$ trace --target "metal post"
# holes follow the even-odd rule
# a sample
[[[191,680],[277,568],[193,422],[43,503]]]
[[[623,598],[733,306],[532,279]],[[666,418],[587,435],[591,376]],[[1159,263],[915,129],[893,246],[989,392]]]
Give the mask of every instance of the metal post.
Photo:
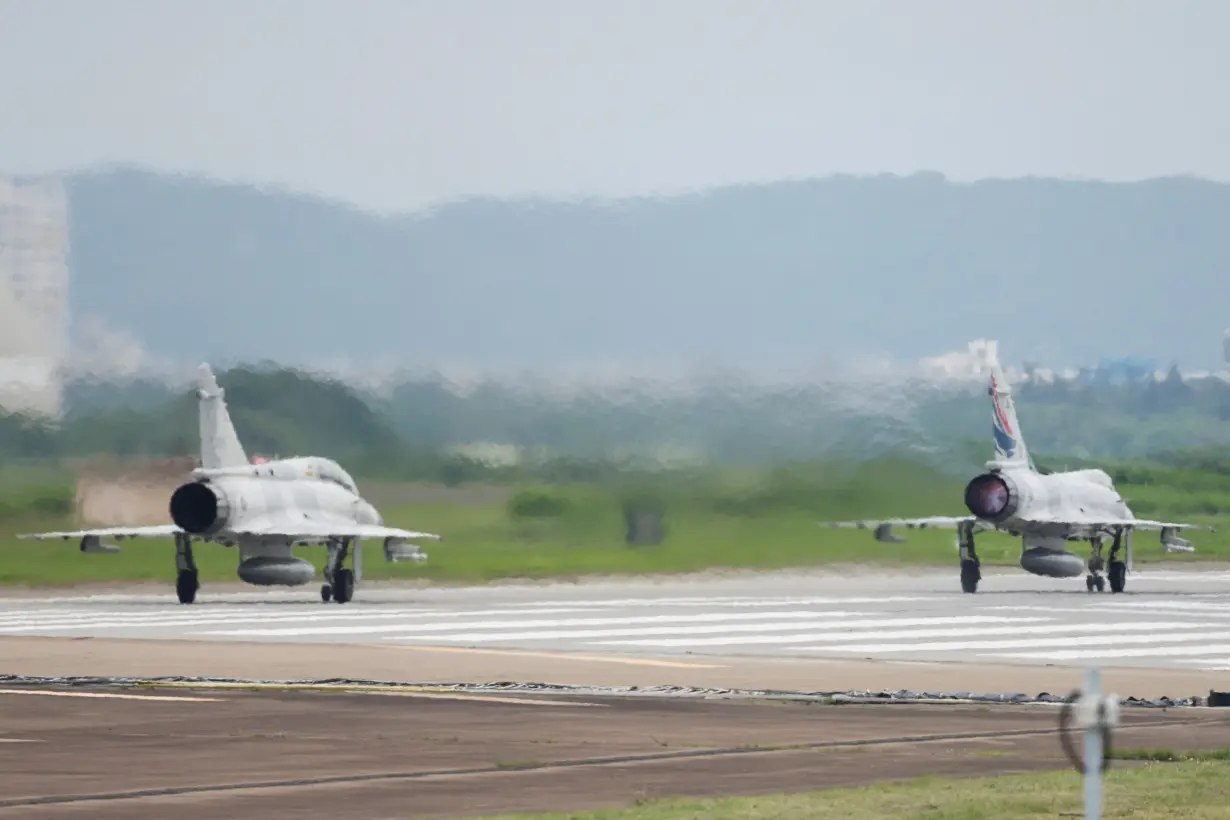
[[[1092,720],[1085,728],[1084,751],[1084,799],[1086,820],[1101,820],[1102,810],[1102,757],[1103,757],[1101,720]],[[1088,668],[1085,687],[1085,696],[1100,706],[1100,674],[1098,668]],[[1100,716],[1102,709],[1098,708],[1095,712]]]

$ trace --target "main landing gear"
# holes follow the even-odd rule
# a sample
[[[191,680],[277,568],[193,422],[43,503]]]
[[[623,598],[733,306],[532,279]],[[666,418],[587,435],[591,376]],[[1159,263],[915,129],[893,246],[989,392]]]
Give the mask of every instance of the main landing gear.
[[[324,573],[326,582],[321,589],[322,602],[335,601],[340,604],[349,602],[353,596],[355,584],[355,576],[353,570],[343,567],[350,550],[350,539],[331,539],[328,545],[328,555]]]
[[[1102,593],[1107,580],[1113,593],[1122,593],[1125,587],[1127,567],[1121,556],[1120,552],[1124,545],[1124,532],[1122,528],[1116,528],[1113,533],[1109,562],[1104,561],[1102,557],[1102,539],[1099,535],[1091,539],[1091,556],[1088,564],[1090,572],[1086,579],[1086,587],[1089,592],[1096,590]],[[1108,571],[1105,578],[1099,574],[1104,568]]]
[[[199,585],[198,569],[195,565],[190,536],[185,533],[175,535],[177,573],[176,586],[178,600],[182,604],[192,604],[195,600]]]
[[[974,538],[974,522],[962,522],[958,527],[958,546],[961,562],[960,580],[963,592],[971,594],[977,592],[977,586],[981,578],[980,571],[980,563],[975,549]]]

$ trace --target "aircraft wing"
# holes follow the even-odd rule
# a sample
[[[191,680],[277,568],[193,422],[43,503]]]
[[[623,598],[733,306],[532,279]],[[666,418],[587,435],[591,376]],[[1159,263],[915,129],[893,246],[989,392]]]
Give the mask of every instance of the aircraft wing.
[[[902,526],[908,528],[954,528],[965,522],[978,521],[974,516],[949,517],[945,516],[935,516],[931,517],[907,519],[902,518],[894,519],[864,520],[833,522],[821,522],[819,526],[831,528],[845,528],[872,529],[884,526]]]
[[[1139,530],[1179,530],[1194,529],[1215,532],[1214,526],[1188,523],[1176,523],[1134,518],[1125,522],[1099,522],[1099,525],[1104,526],[1126,525]]]
[[[1042,517],[1032,516],[1027,519],[1029,523],[1067,525],[1078,527],[1100,528],[1129,527],[1134,530],[1153,531],[1165,531],[1169,530],[1178,531],[1190,529],[1195,529],[1215,532],[1214,526],[1189,523],[1154,521],[1154,520],[1133,518],[1129,519],[1109,519],[1074,517]]]
[[[900,542],[905,540],[892,535],[891,530],[896,526],[912,529],[936,528],[941,529],[954,529],[963,523],[971,522],[982,523],[975,516],[934,516],[929,517],[906,519],[907,518],[829,522],[820,522],[819,526],[829,528],[873,529],[877,541]],[[992,525],[983,524],[988,527]]]
[[[22,540],[79,539],[91,536],[101,538],[110,537],[118,539],[129,538],[168,538],[183,532],[176,525],[163,525],[128,527],[117,527],[55,532],[19,534],[15,537]]]
[[[307,520],[292,522],[281,520],[254,523],[232,531],[234,535],[271,536],[282,536],[294,540],[322,540],[332,537],[340,538],[381,539],[389,538],[443,540],[441,535],[395,528],[341,521],[315,521]],[[23,534],[15,536],[22,540],[79,539],[89,537],[122,539],[127,538],[168,538],[184,532],[173,524],[139,527],[119,527]]]
[[[387,538],[442,540],[442,535],[335,519],[315,520],[311,519],[291,520],[278,518],[247,523],[231,531],[238,536],[279,536],[294,540],[324,540],[330,538],[387,539]]]

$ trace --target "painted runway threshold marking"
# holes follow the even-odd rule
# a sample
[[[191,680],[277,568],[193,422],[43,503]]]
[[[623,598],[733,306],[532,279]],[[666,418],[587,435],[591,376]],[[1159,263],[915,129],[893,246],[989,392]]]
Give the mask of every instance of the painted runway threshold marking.
[[[963,661],[984,662],[990,658],[1054,661],[1104,657],[1156,660],[1151,666],[1177,668],[1230,666],[1230,650],[1213,654],[1203,651],[1209,637],[1230,627],[1230,600],[1201,592],[1176,599],[1152,596],[1069,596],[1043,603],[1010,598],[964,599],[955,610],[949,596],[934,594],[866,597],[857,595],[674,596],[568,600],[494,601],[486,607],[473,595],[431,594],[400,603],[375,602],[343,608],[284,607],[278,604],[204,606],[189,610],[173,605],[119,608],[116,604],[50,608],[45,600],[27,607],[0,601],[0,642],[15,636],[184,639],[302,642],[335,641],[364,646],[390,646],[409,651],[487,655],[499,667],[499,655],[532,659],[651,668],[704,669],[727,664],[726,659],[703,656],[729,650],[785,658],[873,658],[884,661],[917,661],[947,653]]]
[[[580,629],[592,621],[576,620],[568,622],[570,628],[554,630],[538,630],[523,632],[481,632],[450,634],[421,634],[414,626],[406,627],[408,634],[385,637],[385,641],[440,640],[479,642],[608,638],[626,636],[727,634],[738,632],[758,633],[762,642],[767,634],[776,636],[784,632],[807,632],[901,625],[934,625],[940,623],[1020,623],[1045,621],[1045,618],[1014,618],[983,616],[940,617],[913,619],[891,618],[854,618],[868,613],[846,612],[803,613],[809,620],[772,621],[763,623],[744,624],[694,625],[598,629]],[[524,624],[514,622],[500,625],[504,629],[518,628]],[[777,613],[788,617],[792,613]]]
[[[282,637],[314,635],[366,634],[380,632],[454,632],[466,629],[508,629],[512,628],[542,630],[551,627],[572,626],[617,626],[647,624],[671,624],[670,629],[676,624],[707,623],[711,624],[742,623],[759,630],[776,628],[774,621],[811,621],[867,615],[865,612],[842,610],[793,610],[780,612],[765,612],[707,613],[691,615],[670,614],[590,618],[566,618],[511,620],[455,620],[397,624],[290,627],[282,628],[253,628],[203,631],[199,634],[215,636]],[[1028,620],[1003,617],[987,617],[990,621],[1002,622]],[[711,630],[732,629],[728,626],[709,626]]]
[[[1087,632],[1105,634],[1106,629],[1104,624],[1055,623],[1038,625],[1017,625],[997,627],[940,627],[932,629],[865,629],[846,631],[836,631],[826,634],[774,635],[774,644],[809,644],[801,647],[790,647],[794,652],[828,648],[826,644],[908,639],[916,641],[933,638],[953,638],[1002,635],[1009,636],[1034,634],[1051,635]],[[762,635],[709,638],[678,638],[598,641],[593,643],[605,646],[677,647],[719,646],[762,643],[766,639]],[[1129,622],[1115,627],[1119,632],[1151,632],[1168,629],[1178,630],[1209,625],[1186,622]],[[949,623],[959,619],[918,619],[917,625]],[[884,626],[915,626],[915,622],[907,620],[883,621]],[[920,642],[909,645],[925,649],[929,644]],[[857,647],[857,649],[875,649],[875,644]]]

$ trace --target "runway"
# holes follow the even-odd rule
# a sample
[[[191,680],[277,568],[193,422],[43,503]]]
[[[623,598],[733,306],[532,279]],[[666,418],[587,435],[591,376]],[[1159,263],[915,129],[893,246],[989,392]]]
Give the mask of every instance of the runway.
[[[987,573],[976,596],[959,592],[955,570],[892,575],[863,570],[850,575],[796,572],[699,580],[639,580],[570,584],[495,585],[481,588],[396,589],[375,584],[361,585],[353,602],[342,606],[322,603],[313,588],[230,591],[202,587],[196,605],[176,604],[173,591],[90,595],[10,596],[0,600],[0,636],[44,636],[173,640],[462,647],[664,657],[741,656],[804,659],[961,662],[983,664],[1132,667],[1213,672],[1230,671],[1230,570],[1148,570],[1130,575],[1126,594],[1087,593],[1082,579],[1044,579],[1016,571]]]
[[[662,797],[772,794],[865,784],[919,776],[970,776],[1071,768],[1061,753],[1056,710],[1042,707],[826,706],[818,704],[664,698],[447,696],[408,692],[237,691],[202,686],[156,690],[0,688],[0,818],[140,819],[397,817],[433,818],[486,817],[513,812],[570,811],[630,805]],[[1210,749],[1230,743],[1230,726],[1218,710],[1129,710],[1116,734],[1117,748]],[[1061,806],[1079,807],[1079,784],[1074,778]]]
[[[887,692],[1066,694],[1082,684],[1082,665],[1102,665],[1104,687],[1126,698],[1197,698],[1230,682],[1230,573],[1152,570],[1133,575],[1126,595],[1088,594],[1081,579],[1058,581],[1009,572],[987,574],[978,595],[961,594],[954,571],[889,574],[865,570],[833,571],[452,588],[364,584],[350,604],[321,603],[314,587],[268,590],[205,584],[195,605],[180,606],[169,584],[76,595],[9,590],[0,601],[0,717],[0,764],[14,776],[0,778],[0,816],[43,818],[262,817],[335,817],[361,805],[366,813],[437,818],[623,806],[651,797],[762,794],[868,783],[923,774],[944,776],[1067,768],[1054,733],[1058,714],[1053,705],[849,705],[816,693]],[[1217,748],[1230,742],[1224,709],[1126,707],[1116,744],[1138,748]],[[414,682],[398,687],[354,685],[290,688],[254,681]],[[241,680],[240,686],[202,685],[201,678]]]

